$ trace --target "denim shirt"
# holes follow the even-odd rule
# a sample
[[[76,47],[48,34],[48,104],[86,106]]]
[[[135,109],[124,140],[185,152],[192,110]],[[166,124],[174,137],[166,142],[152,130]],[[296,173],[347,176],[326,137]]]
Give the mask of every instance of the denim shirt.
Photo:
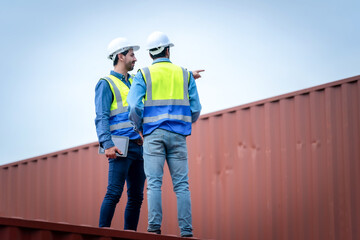
[[[134,78],[128,95],[127,100],[129,107],[129,118],[133,125],[135,131],[142,131],[142,124],[144,105],[142,100],[146,93],[146,84],[140,71],[138,71]],[[193,76],[192,72],[190,72],[189,89],[189,98],[190,106],[192,117],[192,122],[195,122],[198,118],[200,116],[201,106],[195,80]],[[172,62],[167,58],[161,58],[154,60],[153,64],[160,62]]]
[[[105,149],[115,146],[111,139],[111,135],[109,122],[110,114],[110,108],[113,101],[113,95],[110,86],[106,80],[102,79],[97,84],[95,90],[95,107],[96,115],[95,122],[98,139],[101,146]],[[111,70],[110,74],[116,77],[121,80],[124,84],[130,88],[131,86],[130,82],[125,80],[125,76],[121,74]],[[130,76],[128,73],[128,80]]]

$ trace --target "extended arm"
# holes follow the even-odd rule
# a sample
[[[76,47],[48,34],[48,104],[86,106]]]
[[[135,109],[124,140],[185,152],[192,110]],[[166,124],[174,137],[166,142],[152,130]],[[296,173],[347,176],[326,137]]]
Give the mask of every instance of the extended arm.
[[[192,122],[194,123],[199,118],[202,106],[201,108],[201,106],[197,89],[196,85],[195,80],[192,73],[190,73],[189,90],[189,95],[190,107],[192,115]]]

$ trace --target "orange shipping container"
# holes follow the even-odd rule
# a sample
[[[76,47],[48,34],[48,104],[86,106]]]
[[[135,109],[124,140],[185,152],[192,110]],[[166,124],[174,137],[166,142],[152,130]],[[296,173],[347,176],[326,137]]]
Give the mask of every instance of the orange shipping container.
[[[194,235],[200,238],[225,239],[293,240],[312,239],[360,239],[360,141],[360,76],[342,80],[201,116],[199,120],[193,127],[193,134],[188,139],[190,176],[190,184],[192,200]],[[107,159],[97,154],[97,142],[1,166],[0,171],[0,216],[15,216],[30,219],[42,219],[53,222],[66,222],[71,224],[97,226],[100,205],[106,190],[107,174]],[[163,207],[164,213],[162,230],[164,234],[179,234],[176,217],[176,201],[168,171],[165,171],[163,190]],[[122,222],[126,193],[117,208],[112,227],[118,229],[123,229]],[[147,221],[147,203],[145,198],[140,218],[139,231],[146,231]]]

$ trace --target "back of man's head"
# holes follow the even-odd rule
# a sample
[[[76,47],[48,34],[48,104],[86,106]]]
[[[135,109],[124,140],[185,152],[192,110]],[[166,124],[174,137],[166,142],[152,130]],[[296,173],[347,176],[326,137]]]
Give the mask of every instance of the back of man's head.
[[[157,31],[156,31],[152,33],[151,33],[147,39],[147,50],[149,50],[150,55],[152,59],[155,59],[163,57],[169,57],[169,48],[174,46],[174,45],[169,39],[167,35],[161,32]]]
[[[158,58],[170,57],[168,56],[167,55],[167,50],[168,50],[170,54],[170,50],[169,46],[166,47],[162,47],[163,49],[160,53],[156,54],[152,54],[152,52],[155,52],[160,49],[157,48],[151,49],[150,48],[149,53],[150,55],[153,60],[157,59]]]

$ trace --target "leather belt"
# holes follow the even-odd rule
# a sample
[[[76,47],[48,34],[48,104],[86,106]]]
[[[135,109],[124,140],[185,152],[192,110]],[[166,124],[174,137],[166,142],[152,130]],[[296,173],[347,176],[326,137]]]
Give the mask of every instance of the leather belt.
[[[129,141],[132,142],[133,142],[139,145],[140,146],[144,145],[143,144],[143,142],[141,138],[139,139],[134,139]]]

